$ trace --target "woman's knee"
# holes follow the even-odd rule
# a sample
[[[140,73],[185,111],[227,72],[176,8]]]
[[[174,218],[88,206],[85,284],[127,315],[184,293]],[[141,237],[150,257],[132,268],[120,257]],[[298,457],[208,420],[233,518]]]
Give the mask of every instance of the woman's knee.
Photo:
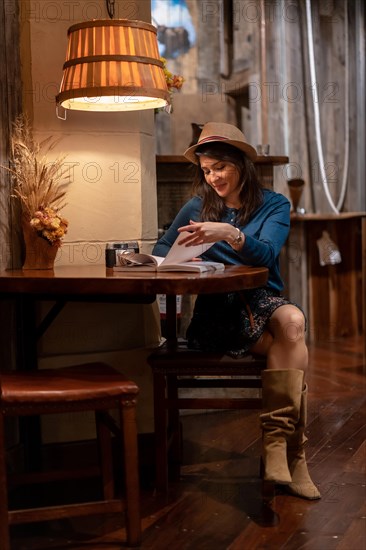
[[[297,343],[305,339],[305,318],[303,312],[295,306],[291,305],[286,305],[278,308],[273,314],[270,321],[270,326],[275,338],[285,339],[289,343]]]

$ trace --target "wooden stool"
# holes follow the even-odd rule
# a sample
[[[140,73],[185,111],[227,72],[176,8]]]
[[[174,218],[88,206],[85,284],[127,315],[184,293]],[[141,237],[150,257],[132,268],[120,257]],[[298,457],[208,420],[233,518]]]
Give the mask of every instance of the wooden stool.
[[[257,397],[194,397],[184,398],[179,396],[179,388],[261,388],[261,371],[266,368],[266,357],[248,355],[240,359],[235,359],[223,354],[188,350],[184,341],[178,344],[176,348],[171,349],[164,345],[148,357],[148,362],[151,367],[153,375],[155,439],[156,465],[156,487],[158,491],[167,492],[168,488],[168,450],[170,446],[171,458],[171,464],[174,469],[174,478],[178,477],[180,472],[181,444],[179,417],[179,409],[260,409],[262,405],[262,399]]]
[[[116,370],[103,363],[94,363],[64,368],[41,370],[30,372],[0,372],[0,546],[1,550],[10,550],[10,541],[9,526],[15,524],[29,523],[78,516],[125,511],[127,541],[130,546],[138,546],[141,539],[141,527],[139,505],[139,487],[136,419],[135,415],[136,401],[139,390],[135,383],[128,380]],[[8,477],[6,465],[4,422],[6,416],[21,417],[57,413],[67,413],[75,411],[95,411],[97,435],[100,454],[100,471],[103,489],[103,499],[95,502],[86,502],[56,506],[47,506],[30,509],[8,510]],[[115,433],[118,442],[123,450],[123,456],[119,463],[124,476],[126,498],[116,498],[114,489],[111,432]],[[120,417],[120,429],[107,411],[113,408],[118,408]],[[29,472],[29,481],[33,480]],[[33,481],[37,480],[36,472]],[[52,480],[50,472],[48,480]]]

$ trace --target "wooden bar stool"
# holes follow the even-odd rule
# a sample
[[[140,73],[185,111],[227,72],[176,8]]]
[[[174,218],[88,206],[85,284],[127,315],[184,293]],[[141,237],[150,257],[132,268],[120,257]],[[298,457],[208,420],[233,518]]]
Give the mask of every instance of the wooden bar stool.
[[[170,464],[173,478],[178,479],[180,472],[181,448],[181,440],[179,416],[179,409],[259,409],[263,406],[261,397],[180,397],[179,388],[204,388],[208,390],[212,388],[261,388],[261,371],[266,368],[266,357],[248,355],[240,359],[235,359],[219,353],[211,353],[189,350],[184,342],[179,342],[177,347],[163,346],[149,356],[148,362],[152,370],[153,378],[154,404],[154,420],[156,464],[156,487],[158,491],[165,493],[168,489],[169,470],[168,451],[170,451]]]
[[[0,546],[1,550],[10,550],[10,538],[9,527],[14,524],[30,523],[86,515],[125,512],[127,543],[131,546],[139,546],[141,539],[141,528],[139,504],[139,489],[136,414],[136,401],[139,389],[135,383],[126,379],[123,375],[108,365],[101,363],[93,363],[57,369],[46,369],[29,372],[0,372]],[[57,413],[67,413],[77,411],[95,411],[97,437],[100,455],[100,472],[103,496],[100,501],[54,506],[46,506],[29,509],[9,510],[8,501],[8,487],[11,476],[7,473],[4,425],[6,416],[21,417]],[[123,451],[119,464],[124,476],[125,497],[116,496],[114,487],[111,432],[115,435],[118,444]],[[120,424],[119,428],[109,412],[111,408],[119,410]],[[29,473],[28,483],[39,481],[42,472]],[[43,472],[44,480],[52,481],[51,473]]]

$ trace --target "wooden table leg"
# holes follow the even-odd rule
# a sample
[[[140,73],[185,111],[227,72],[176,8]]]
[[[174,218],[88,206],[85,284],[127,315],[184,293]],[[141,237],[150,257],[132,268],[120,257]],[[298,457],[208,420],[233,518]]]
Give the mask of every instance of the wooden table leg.
[[[168,345],[172,344],[172,346],[175,346],[177,341],[177,312],[176,299],[176,295],[166,295],[166,334]]]

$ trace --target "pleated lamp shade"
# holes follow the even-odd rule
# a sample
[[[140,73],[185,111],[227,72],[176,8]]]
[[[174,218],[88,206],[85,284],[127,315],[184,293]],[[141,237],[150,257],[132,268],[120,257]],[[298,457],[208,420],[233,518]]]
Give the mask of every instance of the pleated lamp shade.
[[[116,20],[93,20],[73,25],[68,30],[68,43],[67,56],[63,69],[63,76],[59,93],[56,98],[56,103],[67,109],[94,111],[122,111],[161,108],[170,103],[170,97],[166,82],[162,63],[159,56],[156,27],[147,23],[134,20],[118,19]]]

